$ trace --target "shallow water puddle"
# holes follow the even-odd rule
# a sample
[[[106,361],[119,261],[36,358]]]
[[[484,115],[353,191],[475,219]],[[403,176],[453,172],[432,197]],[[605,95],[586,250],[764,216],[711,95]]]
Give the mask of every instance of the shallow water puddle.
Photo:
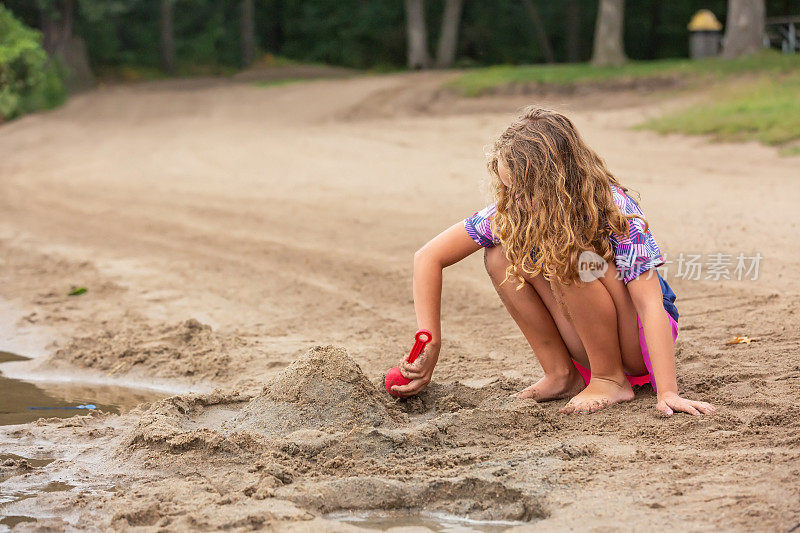
[[[11,453],[0,453],[0,465],[3,465],[4,462],[8,460],[17,461],[24,461],[28,463],[31,467],[36,468],[42,467],[48,465],[55,460],[52,458],[36,459],[24,457]]]
[[[468,518],[442,513],[399,511],[395,512],[385,511],[362,511],[360,512],[340,512],[327,514],[323,518],[348,523],[366,529],[385,531],[397,527],[423,527],[438,533],[500,533],[511,527],[524,524],[527,522],[480,520],[473,520]]]
[[[7,492],[0,494],[0,508],[4,507],[10,503],[17,502],[36,496],[37,494],[49,492],[62,492],[71,490],[75,486],[59,481],[51,481],[46,485],[39,487],[34,490],[28,491]],[[0,526],[6,526],[12,528],[21,523],[26,522],[33,522],[37,519],[31,516],[7,514],[2,514],[0,517]],[[34,460],[26,459],[29,463]],[[0,531],[5,529],[0,527]]]
[[[117,385],[103,385],[87,383],[57,382],[34,382],[7,378],[0,372],[0,425],[10,425],[27,423],[42,418],[58,417],[64,418],[88,413],[86,409],[76,409],[77,406],[91,404],[104,412],[117,413],[125,413],[140,403],[153,401],[163,398],[166,394],[148,390],[130,388]],[[0,363],[27,360],[27,358],[7,352],[0,351]]]

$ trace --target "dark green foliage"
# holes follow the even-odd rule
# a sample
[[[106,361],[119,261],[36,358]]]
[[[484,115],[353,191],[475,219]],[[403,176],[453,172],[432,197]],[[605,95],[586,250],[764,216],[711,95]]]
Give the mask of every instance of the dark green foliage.
[[[81,0],[75,32],[85,39],[93,66],[156,66],[160,65],[159,30],[159,0],[120,0],[100,2],[96,0]],[[237,1],[217,2],[193,0],[174,0],[174,25],[176,52],[180,64],[221,65],[239,65],[239,27]]]
[[[301,61],[322,62],[360,68],[402,68],[405,64],[405,26],[403,0],[255,0],[256,45],[263,51]],[[75,33],[85,40],[93,66],[114,67],[127,66],[156,68],[160,63],[159,36],[159,0],[76,0]],[[544,59],[522,0],[465,0],[457,60],[462,65],[514,64],[537,63]],[[241,63],[239,0],[174,0],[174,39],[179,71],[196,70],[198,66],[238,67]],[[626,2],[625,46],[628,57],[639,60],[685,57],[688,52],[688,33],[686,26],[693,13],[702,8],[711,9],[724,23],[728,0],[630,0]],[[579,60],[590,58],[598,0],[533,0],[540,14],[558,62],[568,61],[567,8],[578,7]],[[41,19],[40,8],[52,10],[59,0],[0,0],[28,25],[36,27]],[[431,53],[435,50],[443,6],[443,0],[426,0],[426,13]],[[767,16],[800,14],[800,0],[767,0]]]
[[[62,102],[65,96],[64,88],[56,68],[49,60],[41,45],[41,35],[36,31],[29,28],[14,18],[9,10],[0,5],[0,122],[34,110],[53,107]]]
[[[102,2],[91,0],[80,0],[75,32],[85,40],[93,66],[104,65],[158,65],[159,59],[158,42],[158,3],[152,0],[109,0]]]
[[[306,61],[320,62],[365,68],[381,65],[403,65],[405,61],[405,36],[403,3],[399,1],[378,1],[342,0],[335,2],[311,2],[300,0],[286,0],[282,8],[284,41],[276,51],[282,55]]]

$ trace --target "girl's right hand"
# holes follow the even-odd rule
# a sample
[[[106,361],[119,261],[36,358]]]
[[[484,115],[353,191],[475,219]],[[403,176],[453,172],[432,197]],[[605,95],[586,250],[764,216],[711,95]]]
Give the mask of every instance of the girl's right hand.
[[[401,397],[407,397],[415,395],[419,393],[427,387],[431,380],[434,368],[438,360],[440,346],[429,343],[413,363],[409,363],[403,359],[399,366],[401,374],[407,379],[411,380],[409,384],[392,386],[391,389]]]

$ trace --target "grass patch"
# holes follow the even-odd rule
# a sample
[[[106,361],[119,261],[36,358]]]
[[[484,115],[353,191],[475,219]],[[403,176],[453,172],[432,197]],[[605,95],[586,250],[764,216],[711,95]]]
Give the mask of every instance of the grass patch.
[[[800,155],[800,54],[784,54],[768,50],[748,57],[728,60],[717,58],[701,60],[678,59],[642,62],[631,62],[619,67],[595,67],[589,64],[538,65],[522,66],[497,66],[470,70],[447,84],[463,95],[473,97],[524,84],[538,84],[554,86],[569,86],[617,81],[621,82],[654,79],[685,79],[695,88],[711,83],[707,101],[668,115],[647,121],[639,127],[665,133],[701,134],[713,136],[716,140],[731,141],[755,140],[765,144],[781,147],[780,155]]]
[[[647,121],[639,127],[663,133],[675,133],[712,135],[716,140],[731,141],[755,140],[768,145],[786,145],[800,139],[800,74],[774,76],[762,76],[757,79],[722,85],[711,90],[708,102],[691,106],[681,111]],[[800,146],[787,146],[780,152],[784,155],[800,154]]]
[[[800,146],[789,146],[782,148],[778,153],[783,156],[796,156],[800,155]]]
[[[575,64],[513,66],[504,65],[473,69],[446,84],[466,96],[474,97],[500,90],[506,87],[521,84],[571,85],[618,80],[636,80],[667,77],[723,77],[745,73],[785,73],[800,69],[800,56],[793,54],[782,54],[771,50],[744,58],[726,60],[718,58],[699,60],[679,59],[639,62],[629,62],[619,67],[597,67],[585,63]]]

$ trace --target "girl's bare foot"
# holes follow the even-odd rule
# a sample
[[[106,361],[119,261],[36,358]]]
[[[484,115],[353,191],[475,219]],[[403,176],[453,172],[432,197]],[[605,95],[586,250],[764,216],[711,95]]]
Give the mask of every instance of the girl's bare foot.
[[[573,396],[579,393],[585,386],[583,379],[577,371],[575,371],[564,377],[555,377],[550,375],[546,375],[534,384],[517,393],[517,397],[521,399],[533,399],[537,401],[546,401],[560,399]]]
[[[593,413],[616,403],[633,400],[634,393],[632,388],[628,381],[623,377],[620,383],[614,380],[603,378],[593,376],[589,384],[585,389],[570,400],[559,412],[570,414],[584,414]]]

